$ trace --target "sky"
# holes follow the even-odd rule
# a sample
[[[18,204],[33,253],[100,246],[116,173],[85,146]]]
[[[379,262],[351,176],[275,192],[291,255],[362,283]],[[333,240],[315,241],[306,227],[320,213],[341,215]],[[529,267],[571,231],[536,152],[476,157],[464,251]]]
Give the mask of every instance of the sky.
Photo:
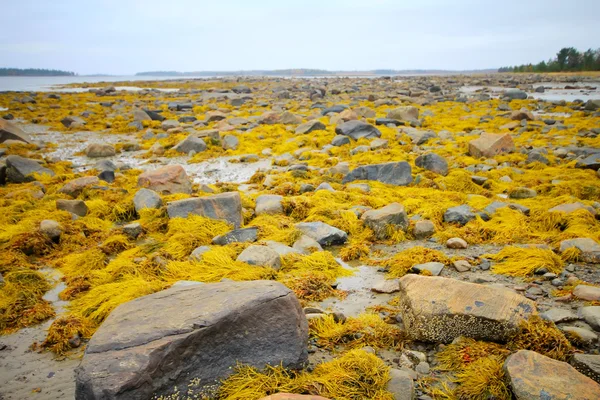
[[[228,71],[262,69],[310,68],[352,71],[379,69],[429,69],[462,70],[495,68],[550,59],[562,47],[575,47],[581,50],[600,47],[600,0],[594,0],[242,0],[3,0],[3,17],[0,26],[0,67],[61,69],[83,74],[101,73],[123,75],[144,71]]]

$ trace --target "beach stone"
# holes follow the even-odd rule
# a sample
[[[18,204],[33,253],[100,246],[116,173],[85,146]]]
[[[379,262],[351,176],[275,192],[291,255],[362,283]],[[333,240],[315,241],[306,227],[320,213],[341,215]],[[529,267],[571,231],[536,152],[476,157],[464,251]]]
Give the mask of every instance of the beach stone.
[[[110,183],[114,182],[115,178],[115,172],[113,171],[105,170],[107,171],[103,171],[98,174],[98,179],[108,183]]]
[[[528,96],[527,93],[521,90],[517,89],[510,89],[504,93],[504,97],[508,98],[510,100],[522,100],[527,99]]]
[[[135,239],[140,235],[142,234],[143,230],[141,224],[137,222],[134,222],[123,226],[123,233],[131,239]]]
[[[533,198],[537,196],[537,192],[533,189],[528,188],[524,187],[517,187],[509,192],[509,198],[514,199],[524,199]]]
[[[296,135],[297,134],[306,134],[319,130],[325,130],[326,128],[325,124],[324,124],[320,121],[316,119],[315,119],[299,125],[295,130]]]
[[[195,249],[192,252],[189,257],[190,260],[193,261],[201,262],[203,258],[203,254],[211,250],[211,246],[200,246]]]
[[[397,292],[400,290],[399,283],[398,279],[390,279],[382,281],[381,281],[372,286],[371,290],[374,292],[379,293],[386,293],[388,294]]]
[[[452,249],[467,249],[468,245],[466,241],[461,238],[449,238],[446,243],[446,247]]]
[[[386,139],[377,138],[377,139],[372,140],[369,146],[371,150],[376,150],[383,149],[388,147],[389,141]]]
[[[207,147],[203,139],[195,136],[189,135],[188,137],[176,145],[173,149],[178,152],[188,154],[192,151],[199,153],[205,151]]]
[[[580,284],[575,287],[573,291],[573,295],[578,298],[582,300],[591,301],[600,301],[600,287],[591,286],[587,285]]]
[[[579,316],[584,319],[587,324],[595,330],[600,332],[600,306],[584,306],[579,309]]]
[[[159,194],[152,190],[144,188],[137,190],[134,196],[133,201],[136,212],[139,213],[141,210],[146,208],[155,209],[162,207],[162,200]]]
[[[570,248],[576,247],[581,253],[581,257],[585,262],[594,263],[600,263],[600,245],[591,238],[576,238],[565,240],[560,242],[559,247],[560,252],[563,252]]]
[[[69,200],[59,199],[55,201],[57,210],[67,211],[78,216],[83,217],[88,214],[88,208],[84,201],[80,200]]]
[[[416,239],[423,239],[427,238],[431,236],[435,233],[435,226],[432,221],[428,220],[420,220],[415,223],[413,233]]]
[[[587,376],[600,384],[600,355],[585,354],[575,353],[572,357],[570,362],[573,367],[583,374]]]
[[[46,236],[53,241],[58,242],[63,231],[62,227],[57,221],[53,220],[42,220],[40,223],[40,232]]]
[[[505,342],[516,332],[521,321],[536,312],[535,303],[509,289],[464,282],[448,278],[408,274],[400,279],[401,315],[407,331],[415,340],[448,343],[460,336],[468,337],[479,340]]]
[[[132,112],[134,119],[134,121],[140,122],[147,121],[151,121],[152,119],[148,114],[147,112],[143,110],[136,107],[137,108],[133,108]]]
[[[170,129],[176,128],[180,126],[180,122],[176,120],[163,120],[161,123],[161,128],[166,131],[167,131]]]
[[[429,153],[422,155],[418,156],[415,160],[415,165],[440,175],[446,176],[448,173],[448,164],[446,160],[441,156],[435,153]]]
[[[468,147],[469,155],[476,158],[486,157],[487,158],[492,158],[499,154],[511,152],[515,150],[515,146],[511,135],[507,133],[505,134],[497,134],[483,133],[480,137],[469,142]]]
[[[549,358],[533,351],[521,350],[507,357],[503,367],[508,378],[513,393],[517,400],[538,400],[597,399],[600,392],[600,385],[588,377],[579,372],[569,364]]]
[[[407,121],[411,121],[413,122],[418,120],[419,116],[419,109],[413,106],[403,106],[391,110],[387,113],[386,118],[391,119]]]
[[[8,140],[12,140],[27,143],[32,143],[27,133],[23,131],[20,127],[15,124],[4,119],[0,118],[0,143],[4,143]]]
[[[531,121],[535,120],[535,118],[533,114],[528,110],[525,108],[523,108],[519,110],[513,110],[510,115],[510,120],[520,121],[524,120]]]
[[[291,125],[289,124],[294,125],[302,123],[302,118],[299,116],[292,113],[288,111],[286,111],[281,114],[281,122],[282,124]]]
[[[85,176],[87,177],[82,177],[71,180],[60,189],[58,193],[63,193],[68,195],[72,197],[77,197],[81,194],[83,190],[89,187],[99,184],[99,178],[95,176]]]
[[[280,195],[261,195],[256,198],[255,215],[270,214],[283,214],[283,207],[282,202],[284,197]]]
[[[91,158],[110,157],[115,155],[116,153],[114,146],[107,144],[94,143],[89,145],[86,149],[86,156]]]
[[[86,121],[80,117],[76,116],[67,116],[60,121],[64,126],[68,128],[73,127],[83,127],[86,123]]]
[[[55,175],[53,171],[40,165],[37,161],[16,155],[10,155],[5,158],[6,165],[6,169],[5,173],[6,181],[14,183],[21,183],[34,181],[35,179],[32,175],[36,173],[39,174],[46,174],[51,176]]]
[[[391,226],[406,231],[408,227],[409,223],[408,217],[403,205],[399,203],[393,203],[376,210],[370,210],[363,213],[361,219],[366,226],[372,229],[378,239],[382,240],[388,238],[388,227]]]
[[[568,214],[580,210],[586,210],[595,216],[596,212],[594,208],[579,202],[573,203],[565,203],[554,207],[548,210],[550,212],[562,212]]]
[[[409,372],[395,368],[391,368],[389,372],[390,378],[386,386],[386,390],[391,393],[394,400],[414,400],[414,382]]]
[[[461,225],[461,226],[466,224],[470,221],[476,218],[470,206],[466,204],[457,206],[447,209],[443,216],[444,222],[449,223],[455,223]]]
[[[139,298],[118,306],[103,323],[89,341],[80,365],[76,370],[76,399],[112,399],[143,400],[170,394],[173,386],[186,387],[192,377],[201,381],[198,391],[214,390],[220,381],[232,374],[237,364],[249,365],[261,370],[267,365],[281,365],[285,368],[300,369],[307,360],[308,329],[305,316],[294,293],[278,282],[268,281],[230,282],[178,286]]]
[[[592,154],[583,159],[577,161],[576,164],[576,168],[589,169],[595,170],[598,171],[600,170],[600,152],[599,152]]]
[[[585,347],[591,345],[598,341],[598,335],[590,329],[585,328],[577,326],[568,326],[562,325],[558,328],[565,333],[567,338],[574,344],[583,343]]]
[[[455,260],[457,261],[453,261],[453,265],[457,272],[465,272],[470,271],[472,267],[470,263],[466,260]]]
[[[365,118],[375,118],[376,116],[376,112],[370,108],[365,106],[361,106],[361,107],[354,108],[353,112],[354,111],[358,117]]]
[[[411,165],[403,160],[402,162],[394,162],[379,164],[375,164],[358,167],[346,175],[343,179],[343,183],[347,183],[359,180],[375,181],[400,186],[406,186],[413,182]]]
[[[322,246],[316,240],[311,237],[306,235],[302,235],[299,239],[295,241],[292,247],[298,251],[303,254],[309,254],[315,251],[323,251]]]
[[[305,235],[315,240],[322,246],[328,246],[336,244],[343,244],[347,241],[348,237],[347,233],[339,229],[325,223],[319,221],[315,222],[302,222],[295,225],[297,229],[301,231]]]
[[[247,263],[251,265],[262,266],[270,267],[277,270],[281,267],[281,258],[277,252],[270,248],[266,246],[258,245],[251,245],[244,250],[237,258],[237,261],[241,261]]]
[[[138,180],[138,187],[142,187],[153,190],[159,193],[168,194],[182,193],[191,194],[192,190],[192,183],[184,169],[181,165],[168,165],[154,170],[146,171],[139,175]]]
[[[142,110],[154,121],[164,121],[166,118],[160,114],[160,111],[155,111],[146,109]]]
[[[268,240],[263,242],[266,246],[273,250],[278,254],[281,256],[284,256],[290,254],[302,254],[301,252],[291,247],[279,242]]]
[[[331,192],[335,192],[335,189],[327,182],[321,182],[323,183],[319,184],[315,190],[315,191],[324,190]]]
[[[224,135],[222,138],[222,145],[223,149],[228,150],[237,150],[237,149],[239,145],[239,140],[237,136],[233,135]]]
[[[410,127],[406,127],[401,130],[405,133],[411,138],[412,143],[418,146],[425,144],[429,139],[433,139],[437,137],[435,132],[427,130],[421,130]]]
[[[185,199],[171,202],[167,204],[167,211],[169,218],[174,218],[178,217],[185,218],[190,214],[199,215],[210,218],[220,220],[224,220],[233,225],[236,229],[240,227],[243,221],[241,199],[239,192],[229,192],[210,196]]]
[[[347,136],[354,140],[357,140],[361,138],[377,138],[381,136],[381,132],[374,126],[364,122],[357,120],[350,120],[352,121],[345,122],[339,125],[335,128],[335,134]]]
[[[232,243],[255,242],[258,237],[258,227],[249,227],[247,228],[236,229],[225,234],[217,236],[212,239],[212,244],[219,245],[226,245]]]
[[[579,318],[571,311],[566,309],[556,308],[552,308],[540,314],[540,316],[544,319],[557,323],[567,322],[576,320]]]
[[[349,137],[342,135],[336,135],[332,140],[331,145],[338,147],[348,144],[350,144],[351,141],[350,141]]]
[[[428,263],[416,264],[412,266],[413,271],[418,272],[427,271],[431,273],[431,275],[436,276],[440,275],[440,274],[444,267],[444,264],[439,262],[426,262]]]

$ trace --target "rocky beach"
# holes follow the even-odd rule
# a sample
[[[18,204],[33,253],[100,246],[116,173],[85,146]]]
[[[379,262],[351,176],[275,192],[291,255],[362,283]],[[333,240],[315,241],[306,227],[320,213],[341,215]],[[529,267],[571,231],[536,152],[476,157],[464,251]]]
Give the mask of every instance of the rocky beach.
[[[74,83],[42,91],[0,93],[0,399],[208,399],[294,400],[359,399],[395,400],[468,399],[600,399],[600,74],[492,73],[486,74],[344,77],[238,77]]]

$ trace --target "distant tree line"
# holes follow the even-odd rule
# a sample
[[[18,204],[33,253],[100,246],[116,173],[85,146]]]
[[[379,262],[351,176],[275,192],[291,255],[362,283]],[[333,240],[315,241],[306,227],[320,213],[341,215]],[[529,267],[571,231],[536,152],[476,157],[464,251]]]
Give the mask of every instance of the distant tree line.
[[[0,68],[0,76],[73,76],[77,75],[74,72],[57,70],[47,69],[41,69],[29,68],[25,69],[15,68]]]
[[[588,71],[600,71],[600,48],[595,50],[590,48],[583,53],[572,47],[563,48],[557,53],[555,58],[535,64],[525,64],[516,66],[499,68],[498,72],[565,72]]]

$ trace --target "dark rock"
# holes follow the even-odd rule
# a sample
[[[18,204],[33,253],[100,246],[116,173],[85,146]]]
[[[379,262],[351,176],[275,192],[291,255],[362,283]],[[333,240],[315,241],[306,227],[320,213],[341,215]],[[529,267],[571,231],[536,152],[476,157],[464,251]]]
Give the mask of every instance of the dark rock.
[[[143,400],[170,394],[174,386],[187,388],[191,378],[201,381],[198,391],[213,392],[220,381],[231,374],[237,364],[249,365],[261,370],[267,365],[281,365],[286,368],[298,369],[303,367],[307,359],[307,346],[308,334],[306,318],[293,292],[278,282],[268,281],[247,281],[181,286],[138,298],[117,307],[103,323],[90,340],[80,365],[76,370],[76,399],[112,399]]]
[[[55,175],[53,171],[40,165],[37,161],[16,155],[9,155],[6,159],[6,179],[8,182],[19,183],[35,181],[35,177],[31,176],[35,173],[40,174],[46,174],[51,176]]]
[[[456,223],[460,225],[465,225],[470,221],[476,218],[476,217],[469,205],[464,204],[464,205],[452,207],[446,210],[444,214],[444,222],[451,223]]]
[[[88,214],[88,208],[84,201],[80,200],[69,200],[59,199],[55,201],[57,210],[67,211],[78,216],[83,217]]]
[[[314,240],[322,246],[327,246],[335,244],[343,244],[347,241],[348,237],[347,233],[339,229],[322,222],[303,222],[296,224],[296,228],[304,233],[305,235]],[[293,248],[296,248],[295,244]]]
[[[236,229],[241,226],[243,219],[242,213],[241,198],[238,192],[229,192],[216,195],[197,198],[192,198],[175,201],[168,203],[167,208],[167,212],[170,218],[180,217],[185,218],[190,214],[201,215],[210,218],[220,220],[224,220],[234,225]]]
[[[325,130],[326,128],[325,124],[324,124],[320,121],[316,119],[315,119],[302,124],[297,127],[295,131],[296,134],[307,134],[314,131],[319,130]]]
[[[336,134],[348,136],[354,140],[357,140],[361,138],[375,138],[381,136],[381,132],[374,126],[364,122],[357,120],[352,120],[341,124],[337,126],[335,130]]]
[[[0,143],[3,143],[8,140],[13,140],[22,142],[27,143],[31,143],[30,139],[27,133],[26,133],[15,124],[11,123],[4,119],[0,119]]]
[[[410,166],[407,162],[404,161],[400,162],[393,162],[381,164],[375,164],[358,167],[345,176],[342,183],[347,183],[358,180],[365,180],[378,181],[384,183],[401,186],[406,186],[412,182],[412,171]]]
[[[448,174],[448,164],[446,160],[441,156],[435,153],[429,153],[422,155],[418,156],[415,160],[415,165],[438,174],[445,176]]]

